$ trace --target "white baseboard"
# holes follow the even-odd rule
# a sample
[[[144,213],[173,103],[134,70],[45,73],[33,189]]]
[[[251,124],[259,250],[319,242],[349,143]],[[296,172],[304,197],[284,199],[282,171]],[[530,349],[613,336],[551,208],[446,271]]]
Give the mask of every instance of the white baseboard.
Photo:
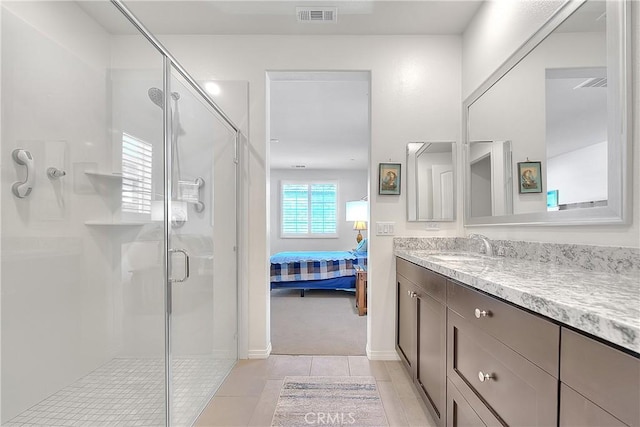
[[[269,342],[267,349],[251,350],[251,348],[248,352],[248,359],[264,359],[268,358],[272,350],[272,346]]]
[[[368,343],[367,342],[366,349],[366,353],[369,360],[379,360],[383,361],[400,360],[400,358],[395,350],[389,351],[372,351]]]

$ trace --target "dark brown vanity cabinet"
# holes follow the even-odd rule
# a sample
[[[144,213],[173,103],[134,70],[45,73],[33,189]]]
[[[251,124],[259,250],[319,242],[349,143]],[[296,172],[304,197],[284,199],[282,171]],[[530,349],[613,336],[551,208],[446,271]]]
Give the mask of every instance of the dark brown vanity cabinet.
[[[416,290],[415,286],[401,275],[397,275],[397,303],[396,336],[396,349],[409,372],[413,372],[416,360],[416,333],[417,329],[416,320],[416,309],[415,300],[413,296]]]
[[[397,327],[396,348],[438,426],[570,426],[577,427],[640,426],[640,360],[637,355],[622,351],[570,329],[546,318],[461,284],[397,257]]]
[[[584,427],[607,426],[640,426],[640,359],[566,328],[562,328],[562,343],[560,356],[561,370],[560,426],[580,426]]]
[[[398,258],[397,263],[397,302],[398,306],[396,348],[434,419],[440,426],[444,426],[446,405],[446,299],[446,280],[443,276]],[[407,313],[402,313],[403,308]]]
[[[447,412],[446,423],[447,427],[471,427],[493,425],[499,426],[501,424],[496,420],[492,423],[484,422],[482,418],[475,412],[471,405],[462,395],[452,383],[448,380],[446,397],[447,405]]]
[[[557,324],[452,281],[447,282],[447,302],[448,308],[447,329],[448,361],[447,376],[487,425],[495,424],[496,419],[505,425],[518,426],[553,426],[557,424],[558,397],[558,355],[560,339],[560,328]],[[480,402],[474,403],[477,396]]]
[[[554,426],[557,422],[557,396],[558,380],[494,337],[484,332],[470,321],[449,309],[448,316],[448,377],[451,382],[468,401],[486,425],[496,425],[496,418],[505,425],[516,426]]]

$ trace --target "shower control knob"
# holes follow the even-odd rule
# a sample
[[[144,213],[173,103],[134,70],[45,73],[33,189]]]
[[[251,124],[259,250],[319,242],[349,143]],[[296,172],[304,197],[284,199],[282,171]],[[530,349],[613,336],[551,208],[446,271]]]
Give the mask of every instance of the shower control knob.
[[[66,172],[62,170],[58,169],[54,167],[49,167],[46,172],[47,172],[47,176],[51,179],[57,179],[61,177],[66,175]]]

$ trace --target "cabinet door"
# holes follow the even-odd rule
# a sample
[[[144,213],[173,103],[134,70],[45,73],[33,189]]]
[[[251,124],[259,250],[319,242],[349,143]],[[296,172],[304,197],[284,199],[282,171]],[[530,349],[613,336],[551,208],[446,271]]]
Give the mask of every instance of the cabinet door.
[[[486,425],[473,409],[470,404],[466,401],[453,384],[449,381],[447,388],[447,427],[473,427],[486,426]]]
[[[640,359],[566,328],[562,328],[561,363],[561,382],[567,385],[628,425],[640,426]]]
[[[623,427],[627,425],[617,419],[610,414],[569,387],[565,384],[561,384],[560,413],[560,420],[559,425],[562,427]]]
[[[468,394],[479,396],[487,406],[505,425],[516,426],[552,426],[557,424],[558,385],[557,379],[467,321],[449,309],[447,316],[448,328],[447,344],[448,348],[448,377],[466,398]]]
[[[416,357],[416,298],[411,295],[415,295],[415,287],[401,275],[397,275],[397,279],[396,336],[396,347],[403,361],[413,376]]]
[[[446,308],[443,304],[424,294],[418,293],[417,304],[417,322],[418,326],[417,341],[416,381],[423,396],[427,400],[428,406],[438,425],[444,425],[446,366]]]

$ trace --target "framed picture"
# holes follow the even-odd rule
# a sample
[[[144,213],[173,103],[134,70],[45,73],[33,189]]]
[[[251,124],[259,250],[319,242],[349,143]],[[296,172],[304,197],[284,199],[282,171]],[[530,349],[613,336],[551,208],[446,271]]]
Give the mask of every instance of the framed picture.
[[[521,162],[517,163],[518,167],[519,187],[519,194],[528,193],[542,193],[541,172],[541,162],[534,162],[528,161],[526,162]]]
[[[400,195],[401,181],[401,164],[397,163],[379,163],[379,195]]]

